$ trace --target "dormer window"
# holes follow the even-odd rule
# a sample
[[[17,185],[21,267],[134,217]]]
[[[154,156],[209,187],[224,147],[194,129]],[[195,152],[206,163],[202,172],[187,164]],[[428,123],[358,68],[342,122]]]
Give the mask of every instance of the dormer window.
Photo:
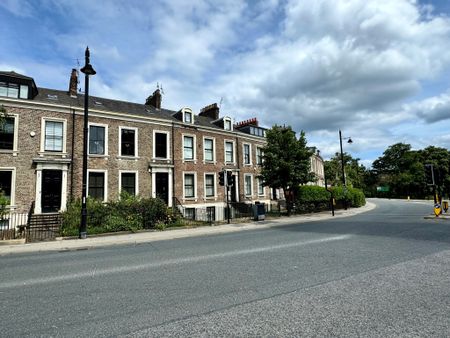
[[[232,122],[230,118],[224,118],[224,129],[227,130],[231,131],[232,129]]]
[[[15,98],[28,99],[28,86],[26,85],[19,85],[15,83],[1,82],[0,83],[0,96],[4,97]]]
[[[194,115],[191,108],[186,107],[184,108],[183,108],[175,114],[173,115],[179,120],[180,120],[185,123],[189,124],[193,124],[194,122]]]

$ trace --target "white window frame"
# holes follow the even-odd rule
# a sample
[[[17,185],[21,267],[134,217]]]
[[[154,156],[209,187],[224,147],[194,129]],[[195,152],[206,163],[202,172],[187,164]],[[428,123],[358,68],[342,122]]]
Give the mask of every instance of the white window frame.
[[[243,143],[242,147],[243,163],[244,166],[251,166],[252,164],[252,145],[249,143]],[[245,146],[248,146],[249,148],[249,163],[246,163],[245,160]]]
[[[17,114],[12,114],[8,113],[7,117],[9,118],[13,118],[14,120],[14,129],[13,144],[13,148],[12,150],[8,149],[0,149],[0,153],[13,153],[13,156],[17,156],[18,150],[18,133],[19,115]]]
[[[41,120],[41,130],[40,151],[42,153],[49,153],[57,155],[67,155],[67,148],[66,150],[67,142],[67,120],[65,119],[49,117],[42,117]],[[63,123],[63,138],[62,151],[46,151],[45,148],[45,129],[47,120],[49,122],[58,122]]]
[[[231,131],[233,131],[233,126],[232,119],[229,117],[225,117],[223,118],[224,124],[224,130]],[[231,123],[230,124],[230,128],[228,130],[226,126],[227,122]]]
[[[118,157],[120,158],[131,159],[135,159],[139,158],[138,151],[139,147],[138,145],[138,141],[139,137],[138,136],[138,128],[136,127],[123,126],[119,126],[119,132],[118,139],[119,137],[118,150]],[[122,146],[121,142],[122,130],[125,130],[123,129],[130,130],[134,130],[135,132],[135,147],[134,156],[130,155],[122,155]]]
[[[87,181],[86,190],[87,195],[89,196],[89,174],[92,173],[103,173],[104,175],[104,198],[102,202],[107,202],[108,198],[108,183],[107,185],[108,179],[108,171],[103,169],[88,169]],[[119,180],[121,180],[121,176],[119,176]]]
[[[16,167],[0,167],[0,171],[5,171],[12,172],[11,177],[11,187],[10,202],[8,206],[12,209],[16,207],[15,201],[16,185]]]
[[[197,159],[196,144],[196,135],[194,134],[184,134],[183,132],[182,137],[182,154],[183,162],[192,162],[196,163]],[[186,159],[184,156],[184,141],[185,137],[189,137],[193,138],[193,158],[191,159]]]
[[[204,198],[207,199],[216,199],[217,197],[217,180],[216,173],[214,172],[207,172],[205,173],[204,174]],[[214,186],[213,190],[213,195],[211,196],[207,196],[206,190],[207,192],[206,183],[206,176],[208,175],[213,176],[213,182]]]
[[[236,163],[236,146],[235,141],[226,139],[225,141],[224,139],[224,163],[227,164],[235,165]],[[233,147],[233,161],[231,162],[227,162],[226,157],[226,144],[228,143],[232,143]]]
[[[252,197],[253,195],[253,175],[251,174],[244,174],[244,195],[247,197]],[[250,194],[248,194],[246,190],[247,184],[246,179],[247,181],[247,177],[250,177]]]
[[[108,125],[106,124],[89,122],[88,125],[88,141],[89,143],[90,137],[90,127],[93,126],[97,127],[101,127],[105,128],[105,139],[104,154],[91,154],[89,151],[90,148],[88,143],[88,155],[94,157],[104,157],[108,156]]]
[[[136,170],[119,170],[119,190],[118,188],[119,194],[119,198],[122,191],[122,174],[125,173],[135,173],[135,196],[138,196],[139,194],[139,172]]]
[[[256,165],[260,166],[262,165],[264,161],[263,156],[264,158],[264,154],[263,147],[259,146],[256,146],[256,150],[255,157]],[[261,154],[261,163],[258,163],[258,150],[260,150]]]
[[[215,137],[204,136],[203,139],[203,163],[212,163],[216,164],[216,142]],[[206,157],[206,153],[205,140],[212,140],[213,146],[213,150],[212,148],[213,154],[213,160],[207,160]]]
[[[266,190],[264,185],[262,185],[263,180],[261,178],[257,178],[257,192],[258,196],[261,196],[262,197],[266,195]],[[261,192],[260,194],[259,187],[262,186],[263,190],[262,194]]]
[[[153,159],[159,159],[168,160],[171,158],[170,147],[170,132],[161,130],[153,130],[153,140],[152,138],[153,144]],[[166,156],[167,154],[166,158],[156,157],[156,133],[165,134],[166,134]]]
[[[192,200],[197,201],[197,172],[187,171],[185,172],[183,172],[183,200]],[[192,196],[186,197],[185,192],[185,176],[187,175],[193,175],[194,177],[194,196]]]
[[[191,108],[183,108],[182,111],[182,119],[183,123],[192,124],[194,124],[194,114]],[[185,115],[185,113],[190,113],[191,115],[191,122],[186,122]]]

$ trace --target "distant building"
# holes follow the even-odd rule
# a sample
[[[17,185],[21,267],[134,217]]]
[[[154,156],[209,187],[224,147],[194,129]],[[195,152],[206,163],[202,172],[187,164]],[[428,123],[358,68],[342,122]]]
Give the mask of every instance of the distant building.
[[[322,187],[325,187],[324,160],[323,159],[320,155],[320,151],[318,149],[311,157],[310,159],[311,163],[311,171],[315,174],[316,178],[316,181],[311,183]]]

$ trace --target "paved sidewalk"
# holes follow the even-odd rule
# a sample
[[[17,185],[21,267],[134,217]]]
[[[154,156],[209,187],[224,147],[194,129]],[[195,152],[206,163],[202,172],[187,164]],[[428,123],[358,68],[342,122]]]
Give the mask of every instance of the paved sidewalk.
[[[85,239],[62,239],[54,241],[22,244],[6,245],[0,245],[0,256],[12,254],[52,251],[62,251],[83,250],[116,245],[128,245],[181,238],[221,234],[240,231],[261,229],[296,223],[302,223],[332,219],[333,217],[330,211],[270,219],[265,221],[252,221],[244,223],[228,224],[224,224],[216,226],[208,226],[192,228],[175,228],[163,231],[148,231],[126,234],[115,234],[89,237]],[[371,202],[367,202],[364,207],[345,210],[336,210],[334,218],[350,217],[373,209],[377,206]]]

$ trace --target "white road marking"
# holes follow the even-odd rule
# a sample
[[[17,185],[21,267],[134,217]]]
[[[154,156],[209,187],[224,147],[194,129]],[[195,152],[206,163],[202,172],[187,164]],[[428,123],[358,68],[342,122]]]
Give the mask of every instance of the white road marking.
[[[258,253],[262,252],[280,250],[293,247],[298,247],[348,239],[353,235],[341,235],[339,236],[335,236],[312,240],[269,246],[226,252],[200,256],[196,256],[181,258],[171,259],[163,261],[143,264],[131,265],[116,267],[101,269],[92,269],[88,271],[49,277],[31,279],[19,281],[12,281],[0,283],[0,289],[4,289],[53,283],[73,280],[85,278],[93,278],[99,276],[136,271],[160,267],[188,263],[194,263],[214,259],[230,257]]]

